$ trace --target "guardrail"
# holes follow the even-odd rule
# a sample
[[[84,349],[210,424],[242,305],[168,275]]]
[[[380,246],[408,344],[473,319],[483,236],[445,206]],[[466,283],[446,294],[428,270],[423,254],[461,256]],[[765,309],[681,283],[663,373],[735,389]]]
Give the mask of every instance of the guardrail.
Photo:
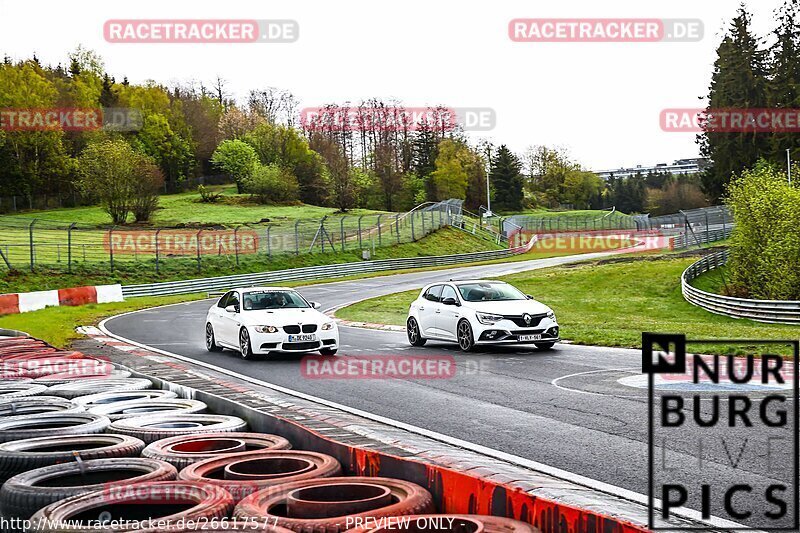
[[[760,322],[791,324],[800,324],[800,301],[758,300],[732,297],[715,294],[704,291],[692,286],[690,282],[702,274],[726,264],[729,254],[728,249],[719,252],[713,253],[694,263],[685,270],[681,277],[682,294],[687,301],[710,312],[735,318],[745,318]]]
[[[123,286],[122,290],[124,298],[140,296],[153,296],[226,290],[236,286],[250,286],[283,282],[333,278],[391,270],[444,266],[456,264],[477,262],[504,258],[528,251],[529,246],[516,248],[440,256],[425,256],[334,264],[256,273],[146,284]]]
[[[687,248],[692,245],[698,245],[707,244],[730,237],[733,227],[729,225],[724,228],[719,229],[699,228],[695,231],[692,227],[689,232],[677,234],[673,238],[673,249]]]

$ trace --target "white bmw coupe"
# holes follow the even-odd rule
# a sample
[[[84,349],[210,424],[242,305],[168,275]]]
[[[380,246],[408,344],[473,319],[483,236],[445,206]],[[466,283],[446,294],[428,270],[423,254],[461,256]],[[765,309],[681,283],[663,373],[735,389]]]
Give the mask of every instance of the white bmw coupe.
[[[317,310],[320,305],[316,302],[309,302],[293,289],[280,287],[253,287],[229,290],[208,310],[205,328],[206,349],[215,353],[225,348],[237,350],[245,360],[272,353],[305,353],[317,351],[323,355],[332,355],[337,352],[339,341],[338,329],[334,320]]]

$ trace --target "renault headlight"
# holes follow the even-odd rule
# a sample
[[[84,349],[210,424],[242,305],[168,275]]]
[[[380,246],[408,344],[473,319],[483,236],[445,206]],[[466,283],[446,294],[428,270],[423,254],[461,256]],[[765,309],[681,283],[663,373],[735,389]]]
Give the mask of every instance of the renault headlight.
[[[278,332],[278,330],[275,326],[267,325],[257,325],[259,326],[254,326],[254,330],[259,333],[274,333]]]
[[[505,318],[501,315],[482,313],[479,312],[475,314],[477,318],[480,323],[488,325],[493,324],[504,319]]]
[[[554,311],[550,310],[547,314],[547,318],[553,321],[557,320],[556,319]]]
[[[329,330],[333,329],[334,325],[334,323],[332,322],[327,322],[329,323],[325,323],[321,326],[321,330]]]

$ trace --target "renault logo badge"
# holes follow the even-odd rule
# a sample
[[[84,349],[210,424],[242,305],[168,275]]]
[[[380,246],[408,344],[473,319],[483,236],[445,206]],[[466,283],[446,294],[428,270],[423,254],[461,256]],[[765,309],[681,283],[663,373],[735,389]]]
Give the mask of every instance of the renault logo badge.
[[[526,313],[527,314],[523,314],[523,319],[527,326],[530,323],[532,319],[531,315]]]

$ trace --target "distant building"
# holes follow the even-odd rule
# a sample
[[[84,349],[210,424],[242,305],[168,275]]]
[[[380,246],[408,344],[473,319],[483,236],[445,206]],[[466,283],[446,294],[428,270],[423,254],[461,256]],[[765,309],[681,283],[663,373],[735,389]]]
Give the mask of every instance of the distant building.
[[[622,168],[611,170],[595,171],[594,174],[607,181],[610,177],[618,178],[634,177],[637,173],[645,177],[649,172],[657,173],[669,173],[675,175],[693,175],[702,172],[708,164],[708,160],[703,158],[676,159],[672,164],[661,163],[651,166],[636,165],[636,167]]]

